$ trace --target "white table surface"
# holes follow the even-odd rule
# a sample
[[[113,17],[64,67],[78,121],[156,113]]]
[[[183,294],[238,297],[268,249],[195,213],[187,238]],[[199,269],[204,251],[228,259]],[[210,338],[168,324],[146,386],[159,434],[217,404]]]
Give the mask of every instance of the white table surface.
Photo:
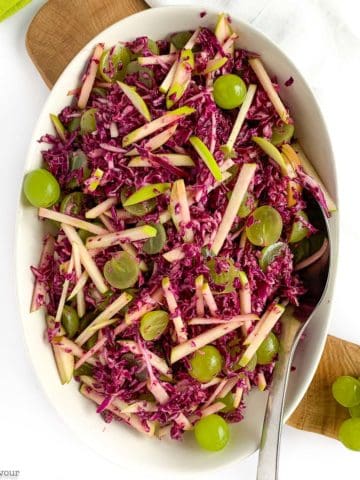
[[[14,227],[19,187],[22,180],[23,163],[31,133],[48,91],[28,57],[24,45],[25,33],[31,18],[44,1],[34,0],[30,6],[0,25],[0,162],[2,224],[0,239],[1,250],[0,285],[2,313],[0,336],[0,470],[20,470],[19,478],[29,480],[59,480],[83,478],[90,480],[102,478],[109,480],[121,478],[121,469],[99,456],[76,438],[55,412],[45,397],[35,376],[24,345],[16,298],[14,271]],[[359,193],[360,164],[359,155],[359,114],[360,110],[359,77],[359,48],[344,52],[342,65],[334,64],[334,75],[341,68],[341,80],[337,77],[317,75],[315,82],[306,66],[320,61],[321,54],[314,45],[304,53],[301,48],[290,50],[279,40],[280,45],[303,70],[315,92],[328,122],[337,160],[342,223],[338,278],[330,333],[360,344],[359,314],[356,309],[356,301],[359,296],[359,240],[360,236]],[[349,451],[336,441],[317,435],[285,427],[284,432],[281,459],[281,479],[299,480],[324,478],[334,480],[352,472],[352,478],[359,478],[360,454]],[[242,462],[204,476],[197,475],[197,480],[214,480],[219,478],[251,480],[255,478],[257,454]],[[347,9],[343,10],[349,21],[353,45],[360,45],[359,14],[355,1],[346,2]],[[143,478],[150,480],[154,478],[150,471],[138,472],[130,476],[132,480]],[[335,33],[329,45],[337,44],[341,50],[341,43]],[[311,30],[303,34],[311,36]]]

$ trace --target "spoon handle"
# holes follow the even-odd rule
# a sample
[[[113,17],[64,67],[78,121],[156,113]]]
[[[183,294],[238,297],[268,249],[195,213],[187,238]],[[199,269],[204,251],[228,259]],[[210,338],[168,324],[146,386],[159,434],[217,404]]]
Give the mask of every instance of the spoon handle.
[[[258,467],[257,472],[257,480],[278,480],[278,465],[281,435],[283,424],[283,411],[286,391],[293,354],[303,326],[290,314],[283,323],[283,329],[279,357],[274,370],[272,382],[270,389],[265,415],[259,451]]]

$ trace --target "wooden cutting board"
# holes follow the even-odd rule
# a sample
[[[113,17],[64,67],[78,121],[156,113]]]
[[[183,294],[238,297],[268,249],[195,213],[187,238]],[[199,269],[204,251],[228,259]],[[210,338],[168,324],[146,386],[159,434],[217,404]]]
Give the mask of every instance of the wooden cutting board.
[[[97,34],[110,25],[127,16],[147,8],[143,0],[49,0],[39,11],[30,24],[26,38],[26,44],[29,55],[48,87],[51,88],[65,67],[78,51]],[[343,408],[334,401],[331,394],[331,384],[339,375],[349,375],[360,376],[360,346],[345,341],[332,336],[328,336],[326,346],[319,366],[311,384],[301,403],[288,421],[289,425],[302,430],[319,433],[336,438],[339,426],[344,419],[348,417],[347,409]]]

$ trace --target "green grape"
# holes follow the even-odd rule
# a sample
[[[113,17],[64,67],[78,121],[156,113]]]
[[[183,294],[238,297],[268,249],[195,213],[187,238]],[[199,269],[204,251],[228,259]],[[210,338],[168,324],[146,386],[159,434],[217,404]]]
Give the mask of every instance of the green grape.
[[[237,216],[241,218],[246,218],[256,207],[258,203],[258,201],[255,197],[251,192],[246,192],[243,200],[241,204],[237,213]],[[228,192],[227,193],[227,198],[230,200],[232,192],[230,191]]]
[[[143,246],[143,251],[148,254],[156,254],[160,252],[163,248],[166,243],[167,239],[166,233],[165,229],[161,223],[149,223],[148,225],[154,227],[157,231],[156,236],[151,238],[147,239]]]
[[[79,317],[76,310],[72,307],[65,304],[62,315],[61,322],[66,332],[66,333],[69,338],[73,338],[75,336],[79,329]]]
[[[126,69],[126,75],[131,75],[135,73],[139,74],[138,75],[138,80],[148,88],[152,88],[153,82],[154,74],[152,70],[146,67],[142,66],[136,61],[131,61],[128,65]]]
[[[70,121],[68,125],[67,126],[68,131],[72,133],[73,132],[77,130],[80,126],[80,117],[73,117]]]
[[[339,376],[332,385],[332,393],[336,401],[343,406],[348,408],[353,407],[360,404],[360,381],[354,377],[348,376]]]
[[[282,124],[273,128],[272,131],[271,143],[276,146],[278,146],[282,144],[283,143],[289,143],[294,133],[294,125],[290,124],[286,124],[282,123]]]
[[[82,115],[80,121],[80,130],[82,135],[88,134],[93,132],[95,131],[97,127],[96,122],[96,118],[95,116],[97,109],[93,108],[89,108],[91,109],[85,111]]]
[[[90,236],[94,236],[94,234],[85,230],[81,229],[79,229],[78,232],[77,232],[82,241],[85,243],[88,237],[89,238]]]
[[[170,39],[171,43],[175,46],[175,48],[179,50],[184,48],[185,45],[191,37],[192,36],[192,32],[188,31],[181,31],[171,35]]]
[[[290,243],[297,243],[301,241],[305,238],[306,238],[309,233],[309,230],[300,219],[296,219],[293,224],[291,230],[289,240]],[[296,217],[300,217],[306,222],[308,222],[308,218],[307,214],[303,211],[299,211],[298,213],[297,211]]]
[[[228,284],[233,281],[235,277],[234,272],[235,268],[234,266],[234,262],[231,258],[219,257],[214,257],[207,261],[206,264],[209,269],[209,273],[213,282],[217,285],[224,285]],[[221,270],[219,273],[217,266],[221,263]]]
[[[221,371],[223,363],[223,359],[218,349],[211,345],[207,345],[194,353],[190,360],[190,367],[189,374],[198,381],[202,383],[207,383]]]
[[[270,332],[270,333],[261,344],[256,353],[257,355],[257,363],[261,365],[265,365],[271,363],[279,350],[279,343],[278,339],[274,333]]]
[[[74,192],[66,195],[63,199],[60,206],[60,212],[67,214],[67,215],[76,216],[80,215],[83,211],[85,206],[84,200],[85,200],[84,194],[81,192]]]
[[[100,59],[99,64],[98,71],[101,77],[107,82],[114,82],[117,80],[123,80],[125,76],[126,68],[130,61],[130,57],[131,53],[128,48],[127,48],[119,44],[113,49],[104,51]],[[110,62],[111,62],[113,69],[110,69]]]
[[[230,392],[224,397],[218,400],[225,404],[225,407],[221,409],[221,412],[224,413],[228,413],[233,411],[234,409],[235,411],[234,404],[234,394],[231,392]]]
[[[291,246],[292,252],[294,256],[294,263],[295,265],[306,258],[310,255],[310,242],[308,238],[304,238],[299,244]]]
[[[121,289],[125,289],[131,287],[135,285],[138,279],[139,273],[139,266],[135,258],[130,255],[126,252],[120,252],[117,257],[107,261],[104,267],[104,274],[105,278],[110,285],[116,288]]]
[[[220,416],[216,414],[212,414],[202,418],[195,424],[195,430],[194,428],[195,437],[198,443],[203,449],[213,451],[218,451],[223,449],[227,445],[230,436],[229,427],[225,420]]]
[[[214,83],[213,90],[213,94],[215,102],[220,108],[225,109],[233,109],[239,106],[243,103],[247,90],[245,82],[239,76],[232,74],[226,74],[217,78]]]
[[[355,418],[360,417],[360,404],[357,405],[349,408],[349,412],[351,416]]]
[[[107,96],[107,90],[104,88],[99,87],[95,87],[92,89],[92,93],[98,95],[96,96],[105,97]]]
[[[70,170],[73,171],[81,169],[82,171],[82,180],[86,179],[90,176],[91,172],[88,166],[88,159],[86,155],[82,150],[78,149],[70,155]],[[67,187],[70,188],[75,188],[79,187],[80,183],[78,179],[75,177],[68,182]]]
[[[147,313],[142,316],[140,323],[140,332],[144,340],[149,341],[155,340],[159,338],[163,334],[167,327],[169,322],[169,315],[167,312],[160,310],[156,310]]]
[[[253,244],[257,246],[268,246],[278,241],[282,231],[283,224],[282,219],[278,211],[274,208],[270,206],[265,205],[258,208],[248,217],[246,229],[247,239]]]
[[[93,366],[86,363],[84,363],[78,368],[74,370],[73,376],[80,376],[84,375],[88,376],[92,376],[93,372]]]
[[[360,451],[360,418],[351,418],[344,421],[341,425],[339,431],[339,440],[349,449],[356,451]]]
[[[156,42],[157,41],[151,40],[153,39],[148,38],[147,45],[149,50],[155,55],[159,55],[160,51],[159,52],[159,48]]]
[[[32,205],[39,208],[42,207],[50,207],[58,201],[60,196],[60,187],[58,182],[54,176],[49,171],[42,168],[39,168],[28,173],[25,178],[23,187],[25,196]]]
[[[134,194],[135,189],[128,187],[122,187],[120,195],[121,203],[123,204],[124,209],[133,215],[138,216],[143,216],[152,212],[156,208],[157,202],[155,198],[133,205],[128,206],[124,206],[126,200],[133,192]]]
[[[286,244],[282,242],[277,242],[262,249],[259,259],[259,264],[262,270],[266,271],[267,267],[280,255],[281,255],[286,247]]]
[[[323,232],[319,232],[309,237],[310,246],[310,250],[309,254],[311,255],[319,250],[324,242],[325,236]]]

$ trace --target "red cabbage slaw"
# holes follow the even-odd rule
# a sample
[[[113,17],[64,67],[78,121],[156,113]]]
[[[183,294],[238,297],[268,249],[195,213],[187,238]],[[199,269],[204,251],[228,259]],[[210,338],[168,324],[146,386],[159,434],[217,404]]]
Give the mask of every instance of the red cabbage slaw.
[[[240,422],[244,414],[244,398],[253,388],[266,389],[270,382],[276,358],[266,364],[248,365],[261,343],[270,332],[280,334],[280,318],[287,303],[298,305],[305,290],[297,271],[302,262],[310,265],[326,241],[317,250],[297,259],[301,244],[289,244],[289,234],[300,213],[307,210],[309,197],[314,196],[326,213],[334,209],[333,203],[298,143],[291,138],[280,146],[269,148],[274,128],[293,123],[290,113],[279,97],[279,85],[269,77],[258,55],[234,46],[237,38],[227,17],[221,15],[223,30],[200,27],[187,35],[182,45],[170,39],[153,42],[145,36],[107,49],[101,44],[97,45],[84,73],[80,87],[70,93],[74,100],[60,112],[55,121],[56,134],[46,134],[39,140],[48,147],[42,153],[45,166],[58,180],[64,196],[77,192],[83,193],[80,208],[63,212],[57,205],[50,209],[39,208],[39,217],[60,222],[59,231],[45,236],[39,267],[31,267],[35,277],[32,311],[44,306],[47,313],[48,335],[63,384],[73,377],[81,383],[80,392],[98,405],[97,410],[108,423],[113,419],[123,421],[144,434],[179,438],[203,416],[218,412],[228,422]],[[256,207],[271,206],[281,215],[283,249],[264,269],[260,264],[261,248],[250,242],[245,233],[254,220],[252,213]],[[214,102],[214,80],[229,73],[241,76],[250,94],[240,108],[224,110]],[[139,267],[137,280],[132,289],[119,289],[109,284],[104,275],[104,265],[123,251],[132,255]],[[191,357],[209,343],[217,348],[223,359],[221,371],[208,382],[200,382],[191,375]],[[167,328],[155,339],[147,340],[141,335],[140,322],[145,313],[156,310],[167,311],[170,318]],[[60,322],[65,304],[74,306],[87,323],[74,339],[69,338]],[[130,193],[144,192],[149,185],[152,189],[151,208],[139,217],[126,204]],[[153,225],[162,224],[167,238],[159,253],[147,253],[143,246],[153,235]],[[307,240],[318,233],[311,221],[301,219],[307,230]],[[231,392],[232,409],[225,413],[223,400]],[[206,155],[196,148],[195,138],[207,147]],[[245,217],[237,214],[241,203],[249,208]],[[80,235],[80,230],[91,235],[86,239]]]

